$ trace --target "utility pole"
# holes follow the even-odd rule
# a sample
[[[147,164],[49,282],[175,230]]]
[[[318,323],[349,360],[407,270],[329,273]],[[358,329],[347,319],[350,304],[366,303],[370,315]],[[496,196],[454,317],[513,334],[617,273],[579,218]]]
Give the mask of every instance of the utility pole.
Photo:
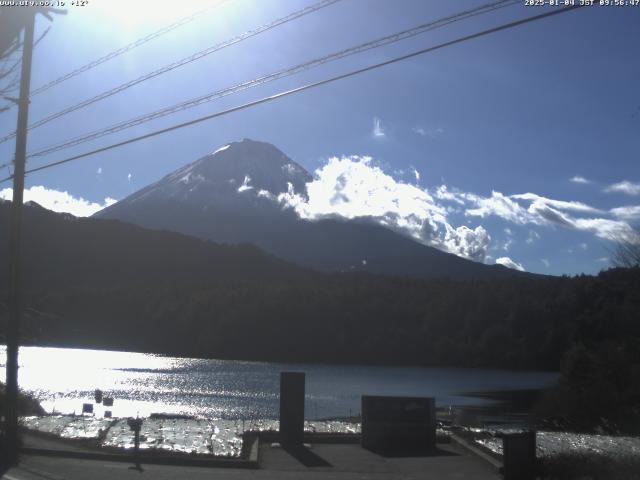
[[[17,134],[16,139],[13,181],[13,195],[10,219],[9,269],[10,278],[9,301],[9,319],[7,329],[6,394],[6,405],[5,422],[7,446],[7,461],[11,464],[17,464],[18,460],[18,353],[20,337],[20,327],[23,307],[22,302],[22,284],[21,237],[24,181],[25,171],[30,82],[36,9],[25,16],[21,71],[20,92],[18,102]]]

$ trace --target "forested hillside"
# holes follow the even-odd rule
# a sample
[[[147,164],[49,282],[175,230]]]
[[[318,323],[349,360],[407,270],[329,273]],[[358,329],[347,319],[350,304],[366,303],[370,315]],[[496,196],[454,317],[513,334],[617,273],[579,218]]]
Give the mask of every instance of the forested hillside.
[[[155,232],[114,221],[78,219],[31,207],[26,220],[26,315],[23,341],[30,343],[150,351],[178,355],[246,359],[391,364],[482,366],[518,368],[557,369],[564,354],[577,344],[596,344],[606,340],[623,343],[640,335],[640,269],[615,269],[596,276],[518,278],[476,281],[424,280],[359,273],[325,274],[302,269],[270,256],[251,246],[223,246],[167,232]]]

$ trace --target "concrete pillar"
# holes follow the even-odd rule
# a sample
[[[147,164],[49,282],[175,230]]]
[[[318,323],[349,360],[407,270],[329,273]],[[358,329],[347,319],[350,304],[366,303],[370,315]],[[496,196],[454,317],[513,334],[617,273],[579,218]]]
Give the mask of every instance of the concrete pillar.
[[[532,480],[536,478],[536,431],[530,431],[528,432],[505,434],[503,437],[503,448],[504,480]]]
[[[304,431],[304,412],[305,390],[305,373],[301,372],[281,372],[280,383],[280,441],[284,444],[302,444]]]

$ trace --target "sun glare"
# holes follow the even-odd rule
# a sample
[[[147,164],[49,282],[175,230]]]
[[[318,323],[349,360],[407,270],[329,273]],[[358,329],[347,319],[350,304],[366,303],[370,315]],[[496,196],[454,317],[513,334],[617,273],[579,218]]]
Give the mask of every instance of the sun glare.
[[[152,26],[157,27],[164,26],[200,11],[210,9],[225,2],[221,0],[200,0],[178,1],[154,0],[88,0],[92,3],[86,7],[96,9],[100,17],[126,31],[133,31],[145,29]]]

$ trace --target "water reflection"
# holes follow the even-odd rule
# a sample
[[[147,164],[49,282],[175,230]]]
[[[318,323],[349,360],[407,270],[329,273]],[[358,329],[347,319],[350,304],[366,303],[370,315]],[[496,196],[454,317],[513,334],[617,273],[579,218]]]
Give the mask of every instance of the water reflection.
[[[278,417],[279,372],[285,370],[307,372],[306,418],[346,417],[359,413],[361,394],[421,396],[435,396],[438,405],[478,405],[492,400],[466,397],[460,392],[482,392],[500,390],[545,388],[557,378],[554,373],[442,368],[341,366],[232,361],[178,358],[136,353],[79,349],[24,347],[20,351],[19,383],[22,389],[34,394],[48,412],[79,413],[83,402],[93,402],[94,390],[99,387],[108,396],[114,396],[113,416],[148,416],[153,413],[185,414],[200,418],[217,418],[235,420]],[[3,370],[6,360],[6,349],[0,346],[0,362]],[[102,416],[104,408],[96,404],[96,416]]]

